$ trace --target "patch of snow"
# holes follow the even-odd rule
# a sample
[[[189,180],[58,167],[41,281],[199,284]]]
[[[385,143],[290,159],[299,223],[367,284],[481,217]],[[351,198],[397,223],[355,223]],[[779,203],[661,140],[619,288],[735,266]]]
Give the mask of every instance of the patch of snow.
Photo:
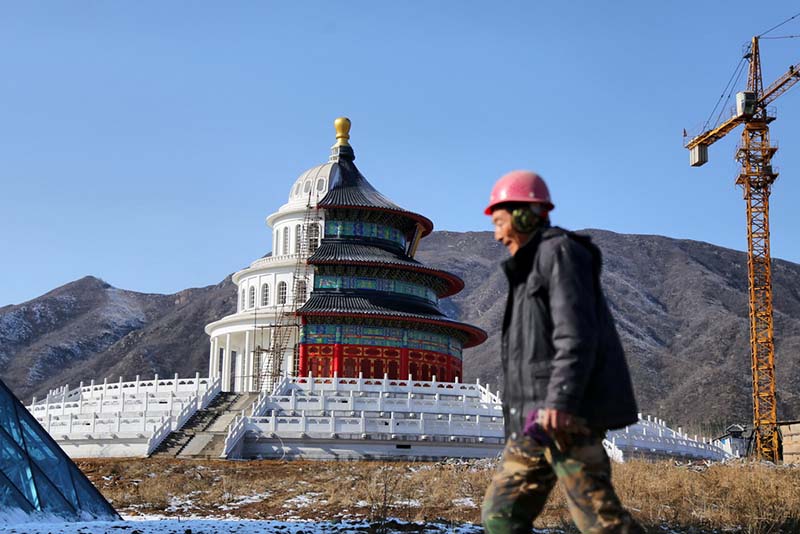
[[[62,534],[135,534],[208,534],[226,533],[243,534],[260,534],[270,532],[285,534],[339,534],[370,531],[370,522],[363,520],[351,520],[324,522],[300,521],[253,520],[178,519],[156,516],[124,517],[122,521],[70,522],[46,521],[0,525],[0,533],[29,534],[51,534],[55,532]],[[396,534],[414,531],[435,534],[453,533],[458,534],[477,534],[484,531],[479,525],[468,524],[456,525],[436,523],[415,524],[393,519],[389,519],[380,525],[382,531],[388,534]]]
[[[57,323],[56,310],[61,307],[57,305],[64,302],[60,299],[49,299],[43,302],[37,302],[32,304],[27,308],[33,317],[33,322],[37,325],[53,325]],[[66,311],[69,311],[70,306],[68,304]]]
[[[87,351],[82,346],[82,342],[76,340],[53,346],[48,346],[42,351],[38,353],[36,358],[28,373],[27,380],[29,384],[34,384],[52,374],[54,369],[68,366],[72,361],[84,359],[87,355]]]
[[[91,355],[105,350],[130,332],[140,328],[146,323],[146,317],[138,302],[124,291],[114,288],[106,290],[107,298],[103,306],[93,311],[89,320],[96,324],[92,335],[48,346],[37,352],[33,363],[28,371],[27,382],[30,386],[36,384],[53,373],[53,369],[70,366],[76,361],[85,359]],[[37,303],[31,306],[31,312],[36,312],[38,320],[47,314],[53,314],[52,307]]]
[[[476,508],[477,506],[472,498],[460,498],[452,500],[452,503],[454,506],[466,508]]]
[[[30,514],[18,508],[9,507],[0,509],[0,529],[7,524],[25,523],[30,521],[37,522],[58,522],[63,521],[63,519],[53,515],[37,513],[35,514]]]
[[[9,312],[0,315],[0,338],[3,338],[6,342],[13,343],[18,343],[29,338],[32,332],[31,325],[24,319],[24,313],[25,307],[15,309]]]
[[[252,495],[235,497],[231,502],[218,506],[219,510],[225,511],[234,510],[248,504],[258,503],[263,501],[270,497],[272,493],[268,491],[266,492]]]
[[[292,498],[286,500],[283,505],[284,508],[304,508],[316,502],[317,502],[320,493],[316,493],[310,492],[310,493],[298,495]]]
[[[138,328],[145,324],[146,320],[145,314],[137,302],[122,290],[115,288],[110,288],[106,291],[107,299],[102,311],[102,315],[105,325],[113,329],[124,329],[128,328],[133,329]]]
[[[0,337],[9,343],[18,343],[26,341],[33,335],[33,326],[55,326],[58,322],[59,316],[68,313],[73,310],[77,301],[75,297],[68,295],[64,295],[17,307],[11,311],[0,315]]]
[[[171,496],[169,500],[169,503],[165,510],[172,513],[177,512],[187,512],[196,506],[191,498],[203,492],[198,491],[194,491],[182,497]]]
[[[32,524],[56,524],[65,523],[65,519],[55,514],[39,511],[31,512],[27,512],[18,508],[10,507],[5,508],[0,508],[0,532],[5,532],[6,527],[12,529],[11,532],[16,532],[19,525]],[[82,522],[93,522],[97,521],[97,517],[90,513],[84,511],[78,513],[78,519]],[[18,532],[26,532],[23,530],[18,530]],[[108,520],[108,515],[103,518]]]

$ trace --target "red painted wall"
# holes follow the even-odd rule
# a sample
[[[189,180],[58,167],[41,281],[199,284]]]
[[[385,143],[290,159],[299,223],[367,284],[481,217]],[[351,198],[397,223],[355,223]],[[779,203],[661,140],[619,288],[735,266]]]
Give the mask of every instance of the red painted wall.
[[[438,381],[451,382],[462,379],[462,362],[455,357],[437,352],[398,348],[350,345],[301,344],[299,372],[302,377],[310,372],[317,377],[331,377],[336,370],[339,377],[358,377],[360,371],[364,378],[383,378],[385,373],[391,379],[405,379],[410,373],[413,380],[431,380],[434,375]]]

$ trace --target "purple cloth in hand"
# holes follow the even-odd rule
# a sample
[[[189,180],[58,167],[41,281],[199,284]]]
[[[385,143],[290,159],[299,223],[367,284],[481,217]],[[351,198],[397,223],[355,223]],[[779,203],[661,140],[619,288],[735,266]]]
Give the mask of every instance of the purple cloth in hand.
[[[527,415],[523,430],[523,434],[529,437],[541,445],[545,446],[549,446],[553,444],[553,440],[550,435],[546,433],[539,422],[539,410],[531,410]]]

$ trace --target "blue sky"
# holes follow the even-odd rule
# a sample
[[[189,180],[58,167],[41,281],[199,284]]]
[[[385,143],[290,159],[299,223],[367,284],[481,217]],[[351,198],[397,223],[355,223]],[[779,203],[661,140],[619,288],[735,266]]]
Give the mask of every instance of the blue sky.
[[[272,248],[264,218],[285,202],[291,184],[302,171],[326,160],[334,137],[331,121],[342,114],[353,119],[352,141],[360,169],[376,187],[403,207],[425,214],[442,230],[490,230],[482,211],[493,181],[508,169],[533,168],[547,178],[556,204],[553,221],[570,229],[594,228],[701,240],[743,251],[746,245],[744,203],[734,181],[738,167],[733,157],[739,131],[710,148],[710,164],[690,169],[681,130],[701,127],[741,57],[743,43],[798,12],[797,2],[779,1],[754,10],[752,2],[471,2],[18,2],[0,6],[0,225],[0,305],[22,302],[89,273],[127,290],[164,293],[216,283]],[[772,255],[800,263],[800,241],[793,235],[800,218],[800,87],[777,99],[778,118],[770,128],[781,149],[773,161],[781,172],[772,197]],[[800,39],[762,41],[765,83],[800,61]],[[772,34],[800,34],[800,17]]]

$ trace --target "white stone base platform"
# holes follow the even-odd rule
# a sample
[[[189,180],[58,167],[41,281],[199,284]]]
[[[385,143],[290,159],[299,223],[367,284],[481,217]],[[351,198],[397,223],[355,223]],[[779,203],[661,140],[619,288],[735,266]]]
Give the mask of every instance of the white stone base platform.
[[[447,458],[493,458],[499,455],[503,447],[501,443],[460,443],[386,440],[338,439],[285,439],[269,438],[248,434],[239,444],[240,448],[236,452],[237,458],[327,460],[435,461]]]
[[[308,377],[284,377],[272,393],[261,395],[248,412],[235,419],[229,429],[222,458],[342,459],[404,459],[483,458],[496,456],[501,452],[504,440],[502,408],[500,397],[479,384],[447,383],[389,379]],[[723,461],[734,456],[723,444],[706,438],[691,437],[667,427],[663,420],[640,414],[638,423],[609,433],[603,444],[612,460],[622,462],[631,458]]]
[[[246,411],[237,411],[246,405],[240,401],[216,416],[208,434],[196,434],[179,456],[199,454],[215,439],[213,455],[233,459],[264,458],[340,460],[437,460],[447,458],[483,458],[497,456],[503,448],[504,436],[501,398],[479,383],[326,377],[284,377],[272,392],[260,394]],[[107,382],[60,388],[27,407],[70,457],[140,457],[150,455],[169,434],[180,429],[195,412],[206,408],[221,390],[220,377],[208,378],[196,377]],[[622,462],[631,458],[721,461],[737,456],[728,443],[685,434],[681,429],[672,430],[661,419],[641,416],[635,425],[609,432],[603,445],[613,461]]]
[[[287,377],[283,378],[271,394],[262,394],[249,410],[234,421],[229,429],[222,458],[245,458],[384,459],[399,458],[438,459],[455,457],[480,458],[496,456],[502,448],[504,434],[501,399],[479,383],[472,384],[415,380],[324,377]]]

